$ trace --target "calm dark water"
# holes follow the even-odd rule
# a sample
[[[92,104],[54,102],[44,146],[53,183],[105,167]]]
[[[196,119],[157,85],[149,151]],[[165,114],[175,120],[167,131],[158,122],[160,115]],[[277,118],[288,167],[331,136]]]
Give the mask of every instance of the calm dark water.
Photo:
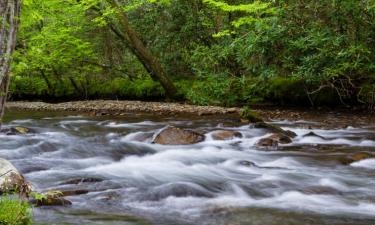
[[[40,208],[34,210],[35,224],[158,224],[162,225],[205,224],[209,225],[282,224],[375,224],[375,159],[364,160],[343,166],[338,160],[346,155],[359,151],[375,152],[375,124],[358,127],[324,129],[324,116],[313,121],[273,121],[283,127],[298,133],[292,144],[282,145],[275,151],[266,151],[255,147],[256,141],[268,134],[265,130],[252,128],[247,125],[239,125],[228,119],[216,117],[175,118],[138,114],[131,114],[121,117],[90,117],[61,113],[13,112],[7,114],[5,126],[24,126],[34,129],[36,133],[23,136],[10,136],[0,135],[0,157],[10,160],[39,191],[89,189],[89,194],[67,197],[74,204],[70,207]],[[183,146],[164,146],[150,144],[151,136],[166,125],[190,128],[206,133],[206,141],[198,144]],[[245,137],[227,141],[213,141],[210,135],[211,131],[220,129],[223,122],[230,125],[227,129],[241,132]],[[97,182],[85,182],[78,184],[64,184],[76,178],[95,178]],[[323,137],[302,137],[311,131]],[[309,127],[323,127],[310,130]]]

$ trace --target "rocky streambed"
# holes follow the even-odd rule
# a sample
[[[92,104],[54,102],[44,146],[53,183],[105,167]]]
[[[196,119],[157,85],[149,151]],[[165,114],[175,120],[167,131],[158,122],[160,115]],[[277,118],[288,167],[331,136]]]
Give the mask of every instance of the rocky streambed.
[[[241,123],[237,118],[220,113],[209,116],[193,114],[179,116],[121,112],[122,115],[109,114],[98,117],[86,112],[56,112],[18,111],[13,108],[7,115],[5,128],[14,132],[0,134],[0,157],[10,161],[26,179],[33,184],[33,189],[42,192],[48,192],[60,196],[71,203],[60,206],[44,206],[36,208],[34,212],[36,224],[220,224],[373,224],[375,220],[375,127],[371,117],[362,117],[358,121],[351,120],[361,116],[332,113],[316,115],[308,112],[288,111],[294,115],[287,119],[277,118],[277,111],[267,117],[270,123],[281,127],[286,132],[281,133],[258,124]],[[16,127],[27,127],[32,133],[9,135],[17,132]]]

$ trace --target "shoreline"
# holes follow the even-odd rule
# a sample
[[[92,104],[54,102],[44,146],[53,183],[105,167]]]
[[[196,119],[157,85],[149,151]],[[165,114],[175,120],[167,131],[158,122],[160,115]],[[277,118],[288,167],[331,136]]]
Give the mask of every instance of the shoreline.
[[[186,114],[202,116],[205,115],[239,115],[240,108],[234,107],[229,108],[217,106],[201,106],[178,103],[156,102],[132,101],[127,101],[123,100],[119,101],[113,100],[91,100],[87,101],[74,101],[59,103],[31,102],[22,101],[6,102],[6,109],[32,110],[33,111],[65,111],[78,112],[108,115],[118,115],[122,113],[128,113],[132,112],[139,113],[154,113],[160,115],[171,115],[175,114],[177,115]]]
[[[238,107],[202,106],[192,105],[181,103],[157,102],[129,101],[103,100],[90,100],[86,101],[75,101],[59,103],[32,102],[20,101],[13,101],[7,102],[6,107],[7,111],[16,110],[39,111],[62,112],[72,112],[83,113],[92,116],[122,116],[131,113],[146,113],[158,116],[212,116],[229,117],[239,119],[240,108]],[[268,107],[261,107],[253,107],[253,111],[255,112],[266,121],[278,120],[293,121],[303,120],[310,121],[318,120],[329,127],[372,126],[375,122],[375,117],[373,113],[362,111],[341,110],[339,109],[333,110],[302,108]]]

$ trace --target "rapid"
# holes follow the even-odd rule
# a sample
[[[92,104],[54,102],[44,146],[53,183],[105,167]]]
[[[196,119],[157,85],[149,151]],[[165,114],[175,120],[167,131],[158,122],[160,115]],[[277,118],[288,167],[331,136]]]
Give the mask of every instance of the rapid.
[[[72,202],[71,206],[34,208],[34,224],[157,224],[164,225],[205,224],[209,225],[284,224],[375,224],[375,158],[369,158],[346,164],[342,163],[342,159],[353,153],[361,151],[375,153],[375,124],[325,127],[323,119],[307,120],[275,120],[271,122],[298,134],[291,144],[282,144],[272,150],[256,147],[257,141],[270,134],[266,130],[239,123],[235,119],[211,116],[194,117],[188,116],[173,117],[144,114],[127,114],[123,116],[92,117],[62,113],[32,112],[14,112],[6,118],[5,126],[24,126],[36,131],[32,134],[11,136],[0,133],[0,157],[11,161],[38,191],[61,190],[87,190],[85,194],[65,197]],[[205,134],[205,141],[190,145],[160,145],[151,143],[153,135],[167,125],[192,129]],[[241,132],[242,137],[229,140],[213,140],[212,131],[225,129]],[[312,131],[316,136],[305,135]]]

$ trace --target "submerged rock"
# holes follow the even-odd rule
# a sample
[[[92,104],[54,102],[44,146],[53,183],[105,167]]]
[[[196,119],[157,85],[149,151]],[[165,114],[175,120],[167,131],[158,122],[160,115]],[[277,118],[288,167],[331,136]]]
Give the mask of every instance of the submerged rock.
[[[205,136],[201,134],[194,131],[175,127],[171,126],[167,126],[158,133],[157,133],[152,142],[153,143],[165,145],[183,145],[192,144],[204,141],[205,137]]]
[[[84,189],[80,189],[78,190],[69,190],[61,191],[62,195],[61,193],[62,196],[61,197],[69,196],[73,196],[86,194],[90,192],[89,190]]]
[[[24,178],[16,168],[7,160],[0,158],[0,194],[9,192],[13,191],[20,192],[25,191],[22,189],[26,183]]]
[[[215,140],[228,140],[236,138],[241,138],[242,136],[242,134],[241,133],[236,131],[223,130],[220,130],[212,132],[212,138]]]
[[[47,196],[56,198],[60,197],[73,196],[86,194],[90,192],[89,190],[85,189],[78,189],[76,190],[61,190],[53,191],[49,193],[47,193]]]
[[[146,194],[140,198],[143,199],[152,200],[156,201],[167,198],[171,196],[178,197],[189,197],[187,196],[202,197],[209,198],[214,196],[212,193],[205,188],[197,184],[186,182],[179,182],[175,183],[169,183],[158,186],[153,188],[145,193]]]
[[[135,133],[131,133],[127,135],[126,134],[125,140],[128,141],[142,142],[146,142],[152,139],[153,133],[143,132],[137,132]]]
[[[326,195],[340,195],[343,193],[338,190],[331,187],[325,186],[311,186],[298,190],[301,192],[305,194],[309,194]]]
[[[347,156],[341,159],[340,160],[341,163],[345,165],[348,165],[354,162],[355,162],[371,158],[375,158],[375,154],[370,153],[366,152],[358,152]]]
[[[279,143],[280,144],[288,144],[292,142],[292,139],[289,137],[285,135],[279,133],[275,133],[269,136],[270,137],[263,138],[258,141],[256,145],[259,147],[277,147]]]
[[[87,177],[89,178],[80,178],[69,180],[61,183],[59,183],[63,185],[74,184],[78,184],[76,185],[83,183],[92,183],[101,182],[104,180],[100,178],[91,177]]]
[[[324,138],[324,137],[317,134],[313,132],[310,132],[302,136],[305,137],[317,137],[325,140],[327,138]]]
[[[255,163],[250,161],[244,160],[240,161],[239,160],[239,164],[243,166],[250,167],[258,167]]]

